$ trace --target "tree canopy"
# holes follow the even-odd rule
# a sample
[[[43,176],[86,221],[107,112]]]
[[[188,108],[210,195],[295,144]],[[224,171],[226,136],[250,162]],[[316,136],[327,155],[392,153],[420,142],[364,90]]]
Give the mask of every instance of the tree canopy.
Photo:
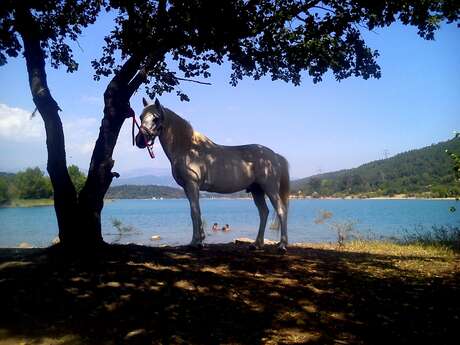
[[[1,24],[0,29],[0,66],[7,63],[7,58],[16,57],[23,52],[20,34],[25,29],[34,29],[27,34],[38,36],[45,58],[49,58],[50,65],[55,68],[61,65],[65,66],[67,72],[75,72],[78,68],[78,63],[75,59],[68,41],[75,41],[82,32],[83,28],[95,22],[104,1],[94,0],[74,0],[70,1],[54,0],[39,1],[27,0],[18,1],[14,0],[3,0],[0,9]]]
[[[210,0],[169,1],[115,0],[110,2],[111,7],[118,11],[115,28],[106,38],[103,56],[93,62],[96,79],[109,75],[119,68],[114,57],[118,51],[124,57],[133,57],[151,82],[147,90],[151,96],[175,90],[182,99],[188,99],[177,87],[184,78],[201,77],[210,78],[210,64],[221,65],[225,60],[231,63],[232,71],[230,82],[234,86],[244,77],[260,78],[267,75],[273,80],[282,80],[299,86],[304,70],[316,82],[321,81],[324,74],[330,70],[338,81],[351,76],[367,78],[379,78],[381,73],[377,60],[378,52],[369,48],[363,38],[362,32],[387,26],[397,21],[417,27],[419,36],[433,40],[435,31],[444,20],[449,23],[459,20],[459,6],[457,1],[294,1],[271,1],[265,0],[247,1],[237,0],[221,2]],[[171,57],[175,64],[171,64],[165,57]]]
[[[147,90],[151,96],[175,90],[183,100],[189,99],[178,87],[183,78],[210,77],[210,66],[228,61],[232,65],[231,84],[235,85],[244,77],[260,78],[268,74],[272,79],[300,84],[304,70],[315,82],[319,82],[327,71],[331,71],[338,81],[351,76],[379,78],[381,73],[377,60],[379,51],[367,47],[362,32],[388,26],[396,21],[417,27],[419,35],[426,39],[433,39],[436,30],[442,22],[458,22],[460,5],[455,0],[405,1],[388,0],[384,1],[356,0],[352,1],[258,0],[233,0],[224,2],[209,0],[74,0],[19,1],[4,0],[0,12],[0,65],[5,64],[8,57],[17,57],[23,49],[18,34],[21,25],[34,20],[36,27],[35,34],[40,36],[41,46],[52,67],[65,66],[68,73],[78,69],[78,62],[74,59],[69,40],[76,40],[84,27],[94,23],[101,10],[114,11],[116,15],[113,29],[106,37],[102,56],[93,60],[95,79],[113,74],[120,70],[127,58],[133,58],[133,65],[143,72],[137,77],[141,82],[150,81]],[[132,86],[137,88],[140,83],[136,81]],[[115,57],[121,53],[121,61]],[[167,57],[171,57],[174,63],[170,63]]]

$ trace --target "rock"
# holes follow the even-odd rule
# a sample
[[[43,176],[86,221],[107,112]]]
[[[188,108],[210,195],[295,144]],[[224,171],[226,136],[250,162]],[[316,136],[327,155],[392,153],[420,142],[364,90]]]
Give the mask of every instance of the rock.
[[[52,244],[55,245],[59,243],[60,243],[60,241],[59,237],[55,237],[52,241]]]
[[[249,244],[253,242],[254,241],[248,238],[242,237],[240,238],[238,238],[234,240],[234,243],[237,244]]]
[[[125,340],[129,340],[133,338],[141,336],[145,336],[147,333],[145,329],[138,329],[128,332],[124,338]]]
[[[112,287],[117,288],[121,286],[122,285],[118,282],[114,281],[110,282],[109,281],[106,285],[109,287]]]
[[[234,240],[234,243],[237,244],[250,244],[254,242],[254,241],[255,240],[244,237],[241,237],[243,238],[238,238]],[[277,241],[266,239],[264,239],[264,244],[268,245],[272,245],[277,244]]]
[[[25,242],[21,242],[18,246],[18,248],[25,249],[29,248],[33,248],[33,246],[29,243]]]
[[[162,238],[158,235],[153,235],[152,237],[151,235],[151,240],[155,240],[156,241],[161,239]]]

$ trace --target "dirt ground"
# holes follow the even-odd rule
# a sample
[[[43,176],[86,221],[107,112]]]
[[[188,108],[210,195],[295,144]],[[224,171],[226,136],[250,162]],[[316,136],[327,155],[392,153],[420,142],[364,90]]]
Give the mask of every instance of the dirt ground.
[[[246,244],[207,245],[201,252],[185,247],[156,248],[130,245],[109,247],[96,257],[81,261],[67,259],[57,250],[31,249],[0,249],[0,344],[292,344],[457,344],[460,321],[460,273],[458,256],[401,255],[340,251],[331,248],[291,247],[286,255],[280,257],[273,246],[267,246],[264,251],[249,252]]]

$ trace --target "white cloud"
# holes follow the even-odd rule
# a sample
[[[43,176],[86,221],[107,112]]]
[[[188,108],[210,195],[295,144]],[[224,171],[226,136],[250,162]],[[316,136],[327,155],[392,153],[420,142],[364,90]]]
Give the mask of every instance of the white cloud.
[[[28,142],[34,139],[38,139],[44,136],[45,132],[43,122],[39,115],[31,118],[32,111],[25,110],[20,108],[10,107],[5,104],[0,104],[0,139],[4,139],[16,142]]]
[[[30,166],[46,166],[47,156],[45,131],[43,122],[39,114],[30,120],[31,111],[6,105],[0,103],[0,171],[11,171],[20,170]],[[99,130],[101,118],[91,117],[76,117],[64,111],[61,115],[64,131],[67,161],[68,165],[75,164],[84,170],[88,168]],[[154,149],[156,159],[152,160],[148,155],[147,150],[141,150],[132,146],[131,135],[131,121],[126,121],[120,133],[113,157],[116,162],[114,170],[122,173],[134,169],[142,169],[149,173],[150,169],[165,168],[169,169],[169,162],[164,154],[158,138],[155,142]]]

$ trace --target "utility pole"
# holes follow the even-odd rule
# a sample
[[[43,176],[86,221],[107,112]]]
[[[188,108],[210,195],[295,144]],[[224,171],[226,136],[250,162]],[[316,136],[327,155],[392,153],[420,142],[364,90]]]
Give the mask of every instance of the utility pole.
[[[388,149],[384,149],[383,154],[383,155],[386,160],[389,156],[389,150]]]

